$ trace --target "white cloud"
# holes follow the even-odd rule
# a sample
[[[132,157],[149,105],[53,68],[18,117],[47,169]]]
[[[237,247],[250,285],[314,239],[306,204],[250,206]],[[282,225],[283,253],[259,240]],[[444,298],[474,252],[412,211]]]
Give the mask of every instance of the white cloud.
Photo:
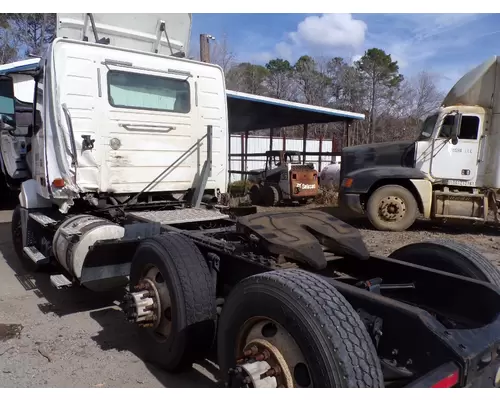
[[[384,49],[393,59],[398,61],[399,68],[412,70],[416,69],[427,68],[427,61],[438,55],[443,55],[471,44],[477,37],[480,30],[485,28],[480,25],[471,25],[472,22],[476,21],[484,16],[479,14],[423,14],[401,15],[388,14],[381,24],[370,24],[371,32],[368,33],[366,43],[367,47],[378,47]]]
[[[278,57],[284,59],[289,60],[291,59],[293,55],[293,51],[292,46],[287,43],[283,42],[279,42],[275,47],[276,53]]]
[[[353,18],[351,14],[323,14],[319,16],[308,16],[298,24],[296,30],[285,34],[286,39],[276,44],[273,53],[277,57],[286,59],[292,62],[302,54],[319,55],[327,55],[338,54],[339,51],[349,52],[356,51],[363,47],[367,26],[365,22],[360,19]]]
[[[351,14],[324,14],[320,16],[309,16],[299,23],[295,32],[290,32],[289,36],[292,42],[298,45],[323,48],[334,47],[346,47],[357,48],[364,43],[367,26],[365,22],[361,20],[353,18]]]

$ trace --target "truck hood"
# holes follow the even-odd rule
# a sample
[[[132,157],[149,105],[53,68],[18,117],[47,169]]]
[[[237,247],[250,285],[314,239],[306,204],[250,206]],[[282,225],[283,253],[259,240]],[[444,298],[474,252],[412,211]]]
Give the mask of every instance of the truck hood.
[[[399,141],[397,142],[391,142],[377,143],[347,147],[342,150],[341,167],[341,179],[346,174],[359,169],[377,166],[399,166],[412,167],[414,158],[415,146],[415,141]]]

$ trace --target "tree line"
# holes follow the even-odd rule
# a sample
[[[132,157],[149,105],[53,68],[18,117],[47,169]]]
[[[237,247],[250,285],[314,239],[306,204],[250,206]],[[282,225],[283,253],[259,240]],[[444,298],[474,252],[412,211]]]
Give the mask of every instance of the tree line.
[[[227,35],[211,45],[211,61],[221,66],[224,70],[228,89],[314,105],[328,107],[365,114],[365,120],[355,123],[351,130],[349,144],[356,144],[416,138],[422,120],[429,112],[438,107],[444,96],[438,88],[436,76],[425,71],[411,77],[405,77],[400,72],[398,63],[382,49],[374,48],[368,49],[360,59],[354,62],[338,57],[329,59],[304,55],[294,63],[279,58],[273,59],[262,65],[237,60],[234,53],[228,46]],[[31,56],[40,56],[55,37],[56,29],[56,14],[0,14],[0,65]],[[308,129],[313,137],[342,137],[343,127],[338,124],[315,124]],[[302,135],[302,127],[280,129],[278,134],[293,137]],[[196,49],[196,44],[192,43],[191,50]]]
[[[351,145],[375,142],[399,140],[416,138],[423,118],[439,106],[444,97],[437,84],[437,76],[425,71],[408,78],[400,73],[398,63],[382,49],[376,48],[368,49],[360,59],[354,62],[338,57],[328,58],[303,55],[293,64],[286,60],[278,58],[273,59],[262,65],[237,61],[234,53],[228,47],[226,36],[211,45],[211,62],[218,64],[224,69],[228,89],[320,106],[329,107],[364,114],[366,119],[354,124],[349,141]],[[335,136],[341,138],[343,127],[338,124],[317,124],[310,129],[313,136],[328,138]],[[281,133],[291,137],[302,135],[302,128],[282,129]]]

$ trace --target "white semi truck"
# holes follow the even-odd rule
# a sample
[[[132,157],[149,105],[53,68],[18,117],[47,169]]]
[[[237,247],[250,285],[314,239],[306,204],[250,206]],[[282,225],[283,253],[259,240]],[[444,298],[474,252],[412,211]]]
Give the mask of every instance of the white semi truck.
[[[173,46],[176,36],[169,31],[169,44],[158,52],[158,34],[168,16],[133,16],[134,27],[142,26],[142,33],[116,27],[104,16],[84,14],[70,18],[59,16],[60,32],[66,32],[54,41],[32,75],[36,86],[29,132],[31,147],[28,153],[30,177],[20,185],[19,205],[12,216],[12,237],[15,250],[27,269],[42,271],[48,263],[61,267],[61,274],[49,277],[56,288],[79,285],[93,292],[119,287],[127,289],[121,307],[129,322],[136,325],[147,360],[171,372],[183,370],[215,348],[222,381],[229,387],[500,387],[500,275],[486,259],[472,249],[448,243],[419,244],[400,249],[388,258],[370,255],[357,230],[321,211],[272,212],[249,215],[236,220],[215,208],[210,200],[227,187],[228,109],[222,68],[183,58]],[[0,129],[8,135],[15,135],[19,114],[12,75],[0,75]],[[405,261],[409,254],[428,268]],[[134,38],[118,46],[122,38]]]
[[[342,154],[340,200],[342,205],[358,214],[365,214],[376,229],[383,230],[401,231],[409,228],[420,214],[424,217],[438,220],[455,219],[485,222],[489,220],[499,223],[500,154],[500,58],[495,55],[463,76],[448,93],[439,109],[427,117],[416,141],[369,144],[345,148]]]

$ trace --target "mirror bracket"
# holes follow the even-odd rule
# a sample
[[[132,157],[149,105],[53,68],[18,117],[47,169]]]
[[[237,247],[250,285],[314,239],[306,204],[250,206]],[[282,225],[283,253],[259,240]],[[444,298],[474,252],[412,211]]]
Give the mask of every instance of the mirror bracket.
[[[462,116],[462,115],[458,110],[451,113],[449,114],[454,115],[454,120],[451,135],[451,141],[454,146],[458,143],[458,139],[461,126]]]

